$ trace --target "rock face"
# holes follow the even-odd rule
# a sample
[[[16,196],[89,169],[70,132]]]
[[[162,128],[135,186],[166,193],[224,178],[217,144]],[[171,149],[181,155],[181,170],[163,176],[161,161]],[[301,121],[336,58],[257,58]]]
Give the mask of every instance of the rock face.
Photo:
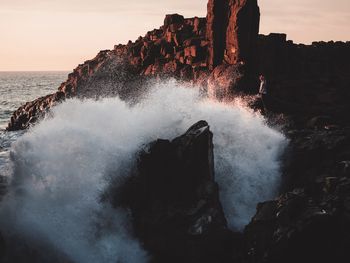
[[[268,85],[270,96],[269,110],[292,116],[293,120],[298,127],[305,127],[310,119],[319,116],[327,116],[332,120],[333,124],[339,123],[350,124],[350,120],[349,116],[350,106],[348,102],[350,98],[350,89],[349,91],[350,76],[348,73],[350,69],[350,42],[315,42],[310,45],[295,44],[291,41],[286,41],[286,34],[271,34],[267,36],[260,35],[258,45],[258,71],[264,74],[268,81]]]
[[[248,64],[254,63],[253,59],[257,48],[257,39],[259,31],[260,17],[260,12],[257,4],[257,0],[229,0],[228,24],[226,34],[226,45],[224,59],[225,62],[232,65],[242,62]]]
[[[137,90],[129,83],[136,79],[139,84],[144,78],[153,77],[173,77],[206,87],[211,70],[225,61],[231,65],[241,61],[247,62],[250,52],[255,43],[259,22],[259,10],[255,0],[246,1],[208,1],[208,13],[209,27],[206,19],[195,17],[186,19],[182,16],[177,14],[167,15],[164,21],[164,25],[157,29],[148,32],[145,36],[138,39],[134,42],[129,41],[128,45],[116,45],[113,50],[101,51],[95,58],[80,65],[68,76],[68,80],[60,86],[58,92],[36,100],[21,107],[14,113],[7,130],[14,130],[25,129],[42,116],[48,110],[59,102],[71,97],[94,97],[98,96],[134,94],[133,90]],[[235,78],[228,82],[233,85],[222,87],[226,91],[225,96],[229,95],[229,90],[234,88],[236,84]],[[96,90],[96,87],[106,87],[111,87],[107,90]],[[234,49],[235,58],[231,55]],[[121,72],[125,72],[123,76],[119,76]],[[210,92],[216,94],[221,92]],[[99,85],[101,81],[103,85]]]
[[[227,27],[228,19],[228,1],[209,0],[207,7],[207,20],[206,37],[208,40],[208,60],[209,68],[212,69],[221,64],[223,61],[225,50],[226,31]]]
[[[209,0],[207,7],[207,19],[206,36],[208,43],[208,67],[211,72],[207,82],[207,90],[209,96],[220,100],[231,99],[235,92],[248,92],[252,90],[248,87],[254,85],[254,80],[252,81],[252,75],[256,74],[257,66],[254,58],[257,53],[257,46],[260,18],[260,12],[256,0],[229,0],[225,1],[213,0]]]
[[[281,196],[278,200],[259,204],[258,211],[256,215],[246,229],[245,235],[250,245],[250,254],[251,262],[269,262],[273,263],[282,262],[348,262],[350,257],[349,246],[350,239],[349,194],[350,179],[344,177],[330,179],[321,184],[315,186],[320,195],[316,198],[308,193],[303,189],[297,189]]]
[[[286,178],[283,193],[278,199],[258,204],[257,213],[245,230],[245,236],[247,243],[249,262],[348,262],[350,257],[350,208],[349,204],[350,196],[350,129],[337,129],[333,130],[305,130],[291,135],[291,147],[284,173]]]
[[[110,50],[100,51],[94,59],[86,61],[75,68],[73,72],[68,75],[68,79],[60,85],[57,92],[27,103],[14,112],[8,125],[7,130],[11,131],[27,129],[30,125],[35,123],[49,111],[54,106],[68,98],[72,98],[76,97],[83,98],[94,98],[100,96],[114,96],[118,95],[125,99],[136,92],[139,85],[140,78],[137,78],[134,68],[127,63],[125,55],[126,49],[118,48],[120,49],[109,51]]]
[[[236,96],[256,93],[259,85],[258,74],[266,75],[270,97],[266,105],[270,111],[289,115],[295,125],[305,125],[308,120],[316,116],[326,115],[340,122],[350,123],[350,119],[348,114],[350,94],[348,87],[350,82],[350,42],[316,42],[311,45],[299,45],[287,40],[285,34],[258,35],[260,14],[256,0],[209,0],[207,18],[186,18],[177,14],[167,15],[161,28],[146,33],[145,37],[140,37],[134,42],[129,41],[128,45],[116,45],[113,50],[101,51],[95,58],[80,65],[68,76],[68,80],[62,84],[57,92],[24,105],[14,112],[7,130],[25,129],[34,123],[52,107],[67,98],[76,97],[120,96],[124,99],[135,97],[143,90],[142,83],[149,78],[160,78],[173,77],[200,86],[213,98],[229,100]]]
[[[158,140],[148,145],[144,151],[140,153],[137,172],[126,185],[125,205],[131,209],[135,233],[153,257],[153,262],[229,262],[235,258],[235,252],[241,246],[233,245],[238,236],[227,229],[226,220],[219,200],[218,189],[214,173],[212,134],[206,121],[200,121],[194,125],[183,135],[171,141],[165,140]]]
[[[209,0],[207,18],[186,18],[177,14],[166,15],[163,26],[126,45],[116,45],[113,50],[102,51],[94,58],[77,67],[55,93],[28,103],[18,109],[11,119],[7,130],[25,129],[35,122],[55,105],[67,98],[117,95],[126,100],[135,98],[145,88],[140,84],[149,78],[162,78],[171,77],[200,86],[213,98],[227,100],[237,95],[245,96],[258,92],[258,74],[264,74],[267,80],[268,98],[264,102],[271,122],[276,115],[288,120],[287,135],[292,142],[284,164],[284,184],[279,198],[259,204],[256,214],[242,235],[233,233],[227,229],[226,222],[218,196],[218,188],[214,177],[212,136],[207,123],[202,121],[194,125],[183,135],[171,141],[161,140],[152,143],[139,156],[138,168],[131,180],[126,183],[121,195],[122,204],[131,210],[136,234],[153,257],[153,262],[240,262],[244,263],[313,262],[349,262],[350,240],[350,102],[350,42],[315,42],[310,45],[296,44],[289,40],[285,34],[258,35],[260,14],[256,0]],[[256,109],[261,99],[253,96],[251,106]],[[0,255],[2,245],[0,237]]]
[[[209,44],[209,56],[208,60],[209,68],[212,69],[224,62],[230,65],[234,65],[238,63],[252,63],[252,60],[257,47],[257,37],[259,32],[260,14],[259,8],[256,0],[230,0],[224,1],[214,0],[210,0],[208,4],[207,23],[207,37]]]

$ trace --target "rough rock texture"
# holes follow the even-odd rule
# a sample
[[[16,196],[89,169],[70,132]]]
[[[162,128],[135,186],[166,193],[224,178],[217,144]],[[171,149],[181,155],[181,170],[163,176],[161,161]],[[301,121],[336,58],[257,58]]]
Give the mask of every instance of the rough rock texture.
[[[247,244],[247,258],[252,262],[348,262],[350,258],[350,152],[350,128],[327,130],[323,129],[296,131],[290,134],[291,142],[291,147],[284,170],[285,179],[283,193],[278,199],[258,204],[256,214],[245,230],[245,236]]]
[[[257,39],[259,31],[260,13],[256,0],[229,0],[227,1],[211,0],[208,2],[207,25],[206,35],[208,40],[208,63],[210,68],[212,69],[224,62],[230,65],[234,65],[238,63],[250,63],[256,51]]]
[[[147,33],[144,37],[140,37],[134,42],[129,41],[128,45],[116,45],[113,50],[101,51],[95,58],[80,65],[68,76],[68,80],[61,85],[56,93],[25,104],[14,113],[8,126],[8,130],[26,129],[30,124],[34,123],[53,106],[67,98],[74,97],[94,97],[118,95],[125,99],[135,98],[145,87],[141,84],[149,78],[161,78],[172,77],[200,86],[212,97],[226,100],[234,98],[238,94],[243,95],[256,93],[258,89],[258,75],[262,73],[267,76],[269,95],[266,105],[269,111],[287,115],[296,126],[304,126],[313,117],[326,115],[337,122],[350,122],[349,114],[350,84],[350,42],[316,42],[311,45],[295,44],[291,41],[287,41],[285,34],[258,35],[259,21],[259,10],[256,0],[231,0],[221,1],[209,0],[207,18],[186,18],[177,14],[167,15],[163,26]],[[251,106],[258,108],[259,98]]]
[[[256,54],[257,43],[257,39],[259,31],[260,17],[260,12],[257,4],[257,0],[230,0],[228,8],[229,12],[226,34],[226,44],[224,58],[225,62],[231,65],[241,62],[249,64],[253,62],[254,55]]]
[[[207,18],[206,37],[208,40],[208,63],[210,70],[221,64],[223,61],[225,51],[226,33],[227,26],[228,20],[228,1],[213,0],[209,0],[207,7]]]
[[[266,105],[270,111],[290,115],[298,128],[306,127],[310,119],[319,116],[325,116],[332,120],[333,124],[341,123],[348,125],[350,121],[349,113],[350,105],[348,102],[350,98],[350,76],[348,73],[350,69],[350,42],[315,42],[311,45],[295,44],[291,41],[286,41],[286,34],[271,34],[267,36],[260,35],[258,46],[258,71],[264,74],[268,80],[269,100]]]
[[[348,262],[350,257],[350,219],[349,215],[350,209],[349,203],[350,197],[350,180],[347,176],[337,178],[328,178],[324,181],[314,185],[314,191],[318,191],[318,195],[311,195],[304,189],[296,189],[283,195],[275,201],[267,202],[259,204],[257,213],[250,224],[246,228],[245,235],[250,246],[249,254],[250,262],[337,262]]]
[[[134,90],[141,90],[140,85],[136,85],[132,82],[141,83],[145,77],[175,77],[207,88],[209,74],[212,80],[215,74],[212,70],[214,66],[222,64],[226,52],[226,64],[234,65],[239,61],[247,61],[251,48],[255,45],[259,24],[259,9],[255,0],[241,1],[233,1],[208,1],[208,19],[211,24],[207,27],[206,19],[196,17],[186,19],[182,16],[177,14],[167,15],[164,21],[164,25],[157,29],[148,32],[144,37],[140,37],[134,42],[129,41],[128,45],[116,45],[113,50],[101,51],[95,58],[80,65],[68,76],[68,80],[60,86],[58,92],[28,103],[18,109],[13,115],[7,129],[12,130],[26,129],[40,118],[53,106],[67,98],[76,97],[90,97],[114,95],[134,95]],[[241,74],[239,78],[233,78],[229,75],[224,76],[228,79],[219,92],[210,92],[210,94],[221,94],[226,97],[231,95],[231,91],[242,82],[241,80],[245,75]],[[232,50],[236,51],[236,58],[232,58]]]
[[[25,129],[43,115],[50,108],[66,98],[77,96],[86,97],[117,95],[127,96],[141,90],[140,85],[145,76],[162,77],[171,76],[203,86],[211,96],[221,99],[229,99],[236,93],[252,93],[258,91],[257,73],[260,72],[266,75],[272,100],[268,105],[271,111],[291,114],[298,117],[297,122],[301,122],[318,115],[327,114],[336,119],[349,121],[348,114],[342,114],[349,110],[349,95],[350,42],[318,42],[311,45],[298,45],[286,40],[286,34],[271,34],[267,36],[260,35],[256,44],[257,33],[259,25],[259,9],[255,1],[217,1],[211,0],[208,4],[208,18],[196,18],[186,19],[176,14],[166,16],[163,26],[148,33],[134,42],[130,42],[126,45],[118,45],[111,51],[101,51],[95,58],[80,65],[68,76],[68,80],[60,86],[58,92],[25,104],[14,113],[7,130]],[[305,120],[301,119],[301,112],[305,115]]]
[[[171,141],[165,140],[158,140],[148,145],[144,151],[140,153],[137,172],[126,185],[125,205],[131,209],[136,236],[140,239],[153,258],[152,262],[231,262],[238,257],[240,246],[238,242],[240,235],[233,233],[227,229],[226,221],[219,198],[219,191],[214,174],[212,133],[210,132],[208,124],[204,121],[200,121],[192,126],[185,134]]]
[[[232,99],[233,93],[253,91],[249,86],[254,86],[254,80],[252,81],[253,76],[257,69],[256,60],[253,59],[257,54],[257,46],[260,17],[260,12],[256,0],[231,0],[225,1],[213,0],[209,0],[207,7],[207,19],[206,36],[208,43],[208,69],[212,71],[207,81],[207,87],[208,95],[221,100],[228,99]]]
[[[67,98],[118,95],[125,99],[134,99],[146,88],[141,84],[149,78],[172,77],[201,86],[211,97],[227,101],[238,95],[251,95],[258,91],[258,74],[264,74],[267,80],[268,95],[264,102],[265,113],[271,123],[289,123],[283,127],[291,143],[284,161],[283,184],[280,197],[258,205],[256,214],[241,236],[227,230],[226,221],[218,197],[218,188],[215,182],[212,157],[212,136],[205,122],[197,123],[184,135],[172,141],[159,140],[151,144],[140,156],[137,171],[131,181],[126,184],[122,199],[124,204],[131,209],[136,234],[153,257],[154,262],[240,262],[244,263],[289,262],[349,262],[350,238],[350,42],[315,42],[310,45],[296,44],[289,40],[285,34],[258,35],[260,13],[256,0],[209,0],[207,18],[186,18],[177,14],[167,15],[162,26],[125,45],[116,45],[113,50],[102,51],[94,58],[77,67],[55,93],[28,103],[18,109],[11,119],[7,130],[24,129],[34,123],[55,105]],[[252,96],[251,107],[261,109],[261,98]],[[0,255],[3,246],[0,237]]]

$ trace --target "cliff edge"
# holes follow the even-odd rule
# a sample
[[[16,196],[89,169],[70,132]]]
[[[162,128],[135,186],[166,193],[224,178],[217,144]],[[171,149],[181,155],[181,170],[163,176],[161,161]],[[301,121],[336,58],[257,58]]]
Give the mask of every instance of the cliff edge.
[[[311,45],[296,44],[289,40],[285,34],[275,33],[266,36],[259,34],[260,11],[256,0],[229,0],[223,1],[209,0],[207,7],[208,11],[206,18],[185,18],[178,14],[166,15],[164,23],[160,28],[148,32],[144,37],[140,37],[134,42],[130,41],[125,45],[116,45],[113,50],[102,50],[94,59],[86,61],[69,74],[66,82],[62,83],[57,92],[27,103],[14,112],[7,129],[9,131],[25,129],[35,122],[52,107],[67,98],[76,97],[84,97],[121,96],[124,100],[136,95],[143,89],[142,84],[146,79],[173,77],[202,87],[213,98],[228,100],[237,95],[256,94],[259,85],[258,78],[259,74],[265,75],[268,81],[270,99],[267,103],[269,111],[288,115],[296,125],[305,125],[312,117],[325,115],[335,122],[349,123],[350,119],[348,115],[350,94],[349,84],[350,80],[350,42],[316,42]],[[258,99],[251,107],[259,107]]]

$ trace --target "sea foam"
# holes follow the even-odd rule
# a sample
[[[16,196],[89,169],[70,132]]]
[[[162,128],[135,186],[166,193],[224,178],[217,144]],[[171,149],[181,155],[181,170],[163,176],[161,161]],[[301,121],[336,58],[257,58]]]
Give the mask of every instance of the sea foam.
[[[118,98],[107,98],[99,100],[83,100],[71,99],[55,107],[51,115],[32,128],[13,145],[11,154],[13,170],[12,181],[7,195],[2,202],[0,208],[1,230],[5,236],[18,236],[29,244],[34,245],[44,241],[46,247],[63,255],[73,262],[85,263],[94,262],[118,262],[139,263],[148,261],[147,253],[133,236],[128,211],[112,208],[109,204],[100,201],[100,196],[108,186],[110,179],[126,175],[134,164],[136,154],[142,145],[159,138],[171,139],[182,134],[194,123],[200,120],[207,120],[214,135],[214,146],[216,179],[220,188],[220,196],[229,226],[234,230],[242,230],[254,214],[257,203],[275,197],[280,183],[280,158],[287,141],[281,133],[267,126],[262,116],[240,106],[215,102],[203,97],[197,89],[185,87],[174,81],[154,85],[139,103],[131,106]]]

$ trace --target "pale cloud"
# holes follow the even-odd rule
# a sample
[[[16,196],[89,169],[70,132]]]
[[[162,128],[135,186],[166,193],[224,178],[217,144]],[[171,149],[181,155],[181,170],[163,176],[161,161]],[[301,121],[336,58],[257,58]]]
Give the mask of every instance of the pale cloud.
[[[163,22],[166,13],[180,13],[187,17],[196,16],[206,16],[206,0],[79,0],[0,0],[0,70],[18,70],[71,69],[81,62],[94,56],[100,49],[111,49],[115,43],[126,43],[129,39],[133,40],[154,28],[158,28]],[[350,0],[260,0],[261,14],[261,33],[278,32],[284,32],[288,34],[288,38],[300,42],[309,43],[314,40],[350,40]]]

